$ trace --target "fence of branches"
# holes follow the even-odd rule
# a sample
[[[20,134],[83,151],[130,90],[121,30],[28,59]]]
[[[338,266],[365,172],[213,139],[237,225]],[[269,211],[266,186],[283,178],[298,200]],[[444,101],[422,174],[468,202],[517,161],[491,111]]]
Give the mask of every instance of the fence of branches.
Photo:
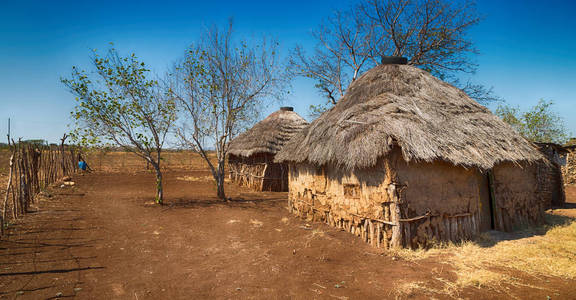
[[[51,146],[30,144],[23,142],[12,142],[10,146],[10,155],[8,177],[2,205],[2,215],[0,216],[1,234],[3,235],[6,224],[12,220],[16,220],[21,216],[26,214],[31,204],[35,202],[36,196],[50,185],[76,172],[78,167],[77,164],[79,153],[74,147],[69,147],[63,143],[58,146]]]

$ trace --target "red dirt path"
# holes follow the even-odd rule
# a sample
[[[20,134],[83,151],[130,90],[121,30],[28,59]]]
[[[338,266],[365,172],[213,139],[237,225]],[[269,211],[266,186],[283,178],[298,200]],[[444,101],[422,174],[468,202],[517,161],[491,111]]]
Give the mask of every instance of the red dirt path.
[[[397,296],[395,288],[399,283],[426,281],[439,276],[454,280],[450,267],[436,258],[413,263],[399,259],[367,245],[355,237],[322,224],[309,224],[290,215],[285,208],[286,193],[256,193],[228,185],[228,194],[235,200],[224,204],[214,198],[214,188],[206,172],[192,172],[172,172],[165,175],[167,205],[160,207],[151,203],[154,194],[152,174],[93,174],[75,177],[76,187],[56,188],[52,191],[53,197],[40,201],[36,211],[12,227],[7,238],[0,242],[0,298],[37,299],[72,297],[84,299],[198,299],[218,298],[297,299],[387,299]],[[463,298],[502,299],[512,295],[525,299],[546,299],[549,291],[526,288],[520,290],[513,288],[506,295],[496,294],[489,290],[471,288],[458,295]],[[557,294],[564,298],[576,292],[569,282],[556,281]],[[185,175],[205,179],[198,181],[182,181],[177,178]],[[411,299],[429,299],[430,294],[409,294]],[[447,295],[432,295],[438,299]]]

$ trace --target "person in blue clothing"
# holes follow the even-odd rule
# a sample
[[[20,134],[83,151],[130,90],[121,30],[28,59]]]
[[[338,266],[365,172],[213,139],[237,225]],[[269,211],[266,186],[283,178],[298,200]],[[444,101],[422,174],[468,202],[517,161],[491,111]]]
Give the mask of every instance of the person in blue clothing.
[[[91,170],[87,163],[84,160],[80,154],[78,157],[79,160],[78,165],[79,169],[83,171],[84,172],[90,172]]]
[[[87,169],[87,163],[85,161],[81,160],[82,161],[79,161],[78,165],[81,170],[86,171]]]

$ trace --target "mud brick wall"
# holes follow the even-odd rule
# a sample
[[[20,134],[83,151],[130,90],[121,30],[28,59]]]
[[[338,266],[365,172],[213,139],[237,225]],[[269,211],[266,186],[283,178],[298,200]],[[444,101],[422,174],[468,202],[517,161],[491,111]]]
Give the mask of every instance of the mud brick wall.
[[[543,220],[543,213],[546,207],[547,200],[542,199],[548,195],[539,188],[537,165],[528,165],[520,166],[510,163],[503,163],[494,167],[493,171],[494,177],[494,190],[496,206],[496,229],[503,231],[511,231],[527,225],[540,224]]]
[[[347,231],[378,247],[412,247],[425,246],[433,241],[455,241],[471,237],[479,232],[482,221],[480,217],[482,199],[487,202],[488,186],[484,176],[477,170],[458,167],[443,162],[407,164],[398,153],[387,158],[380,160],[374,168],[362,170],[348,171],[332,166],[317,167],[307,164],[290,165],[289,188],[289,208],[293,213],[313,221],[320,221]]]

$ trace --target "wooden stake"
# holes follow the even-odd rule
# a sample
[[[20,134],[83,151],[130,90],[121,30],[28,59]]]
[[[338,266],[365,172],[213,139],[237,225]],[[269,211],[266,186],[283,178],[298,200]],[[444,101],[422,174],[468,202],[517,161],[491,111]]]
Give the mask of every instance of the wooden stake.
[[[391,200],[390,209],[390,214],[391,222],[395,223],[392,227],[392,237],[390,243],[390,248],[400,248],[402,245],[402,225],[400,221],[401,217],[401,212],[395,184],[389,184],[387,189],[388,195]]]

